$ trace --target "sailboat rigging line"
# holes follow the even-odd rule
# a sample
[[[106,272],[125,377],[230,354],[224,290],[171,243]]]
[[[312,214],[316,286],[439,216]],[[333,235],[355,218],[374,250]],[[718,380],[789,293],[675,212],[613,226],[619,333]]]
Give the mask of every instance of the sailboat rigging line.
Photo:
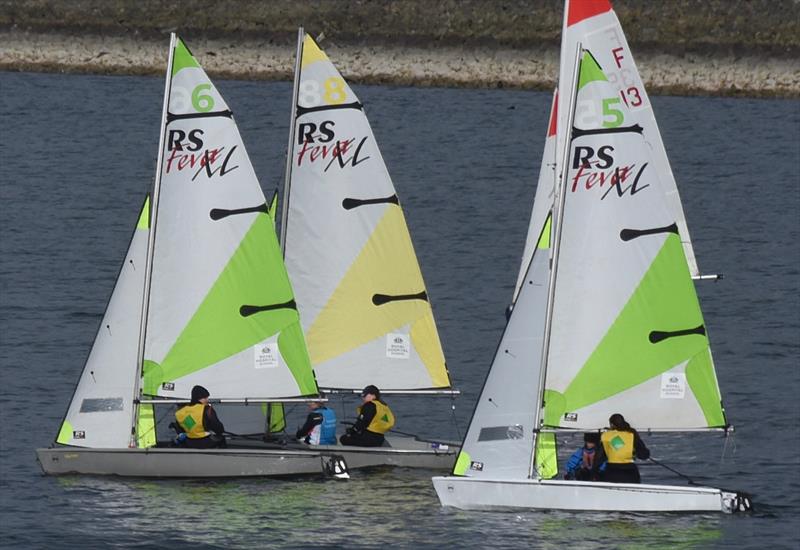
[[[620,239],[626,242],[642,236],[664,233],[673,233],[679,236],[679,231],[676,223],[667,226],[649,229],[640,230],[634,229],[622,229],[620,232]]]
[[[651,343],[655,344],[669,338],[694,334],[705,335],[706,333],[704,325],[699,325],[699,326],[689,329],[674,331],[651,331],[649,335],[649,339]]]
[[[363,104],[357,101],[356,102],[330,105],[323,105],[311,107],[305,107],[298,105],[296,109],[296,116],[299,117],[311,113],[331,110],[350,109],[363,110]]]
[[[385,198],[363,199],[345,198],[342,202],[342,207],[346,210],[350,210],[361,206],[387,203],[399,205],[399,200],[396,194]]]
[[[589,129],[585,130],[573,126],[572,133],[572,140],[589,135],[596,135],[620,133],[637,133],[641,135],[643,133],[643,129],[638,123],[630,126],[622,126],[614,128],[609,128]]]
[[[160,127],[156,174],[153,183],[151,208],[149,218],[150,224],[145,261],[145,273],[139,325],[139,333],[133,389],[130,448],[138,448],[137,433],[139,402],[142,393],[141,382],[141,376],[144,363],[145,347],[147,332],[147,322],[149,311],[151,286],[153,269],[153,258],[155,247],[155,239],[157,230],[158,212],[166,136],[167,118],[171,99],[172,81],[172,69],[177,39],[176,33],[171,33],[165,80],[164,100],[162,106],[162,123]]]
[[[216,221],[224,218],[228,216],[242,214],[257,212],[268,213],[269,209],[265,203],[258,206],[238,209],[225,209],[215,208],[210,211],[209,215],[212,220]]]
[[[271,304],[262,306],[244,305],[240,306],[240,314],[243,318],[260,312],[281,309],[297,309],[296,303],[294,299],[278,304]]]
[[[655,464],[660,466],[674,473],[682,478],[686,479],[689,484],[697,486],[702,486],[702,484],[696,482],[688,476],[661,462],[651,457],[648,459]]]
[[[232,118],[233,114],[231,110],[200,113],[193,113],[179,114],[167,113],[166,122],[168,124],[177,120],[201,118],[220,117]]]
[[[374,305],[379,306],[394,301],[416,300],[429,301],[425,290],[415,294],[395,295],[377,294],[379,293],[373,294],[372,301]]]

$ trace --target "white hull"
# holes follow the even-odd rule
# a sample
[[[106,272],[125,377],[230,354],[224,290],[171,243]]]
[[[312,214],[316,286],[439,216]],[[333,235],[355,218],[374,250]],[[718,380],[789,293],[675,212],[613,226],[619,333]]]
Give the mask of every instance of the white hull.
[[[657,512],[725,512],[744,511],[750,509],[750,499],[744,495],[713,488],[639,484],[624,484],[551,480],[498,480],[451,476],[433,477],[433,484],[442,505],[469,510],[536,509],[552,509],[582,511]]]
[[[37,450],[37,458],[45,474],[52,475],[75,474],[162,478],[267,477],[320,474],[331,468],[331,459],[343,459],[349,470],[381,466],[390,466],[436,470],[451,470],[460,446],[448,446],[408,437],[388,437],[389,447],[359,447],[335,445],[325,446],[306,446],[299,444],[282,445],[249,442],[223,449],[206,450],[171,448],[125,449],[101,449],[61,446]]]

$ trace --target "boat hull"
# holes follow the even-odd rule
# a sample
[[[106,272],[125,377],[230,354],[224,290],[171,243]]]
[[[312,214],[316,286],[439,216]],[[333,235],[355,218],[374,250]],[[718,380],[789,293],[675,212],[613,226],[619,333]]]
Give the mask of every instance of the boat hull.
[[[517,481],[485,479],[451,476],[433,477],[433,485],[443,506],[472,510],[553,509],[583,511],[656,512],[732,512],[749,510],[751,506],[749,499],[746,495],[714,488],[639,484],[623,484],[550,480],[523,480]]]
[[[45,474],[52,475],[76,474],[163,478],[266,477],[308,475],[319,475],[332,469],[332,459],[343,459],[348,470],[384,466],[445,470],[452,469],[459,447],[407,437],[389,437],[389,447],[361,447],[334,445],[324,446],[307,446],[300,444],[280,445],[254,441],[230,444],[228,448],[203,450],[175,448],[121,449],[101,449],[59,446],[37,450],[37,458]]]
[[[37,458],[45,474],[52,475],[79,474],[158,478],[198,478],[267,476],[320,475],[323,471],[326,457],[317,452],[262,449],[221,449],[205,450],[166,448],[132,449],[96,449],[72,447],[37,448]]]
[[[387,446],[379,447],[362,447],[335,445],[321,446],[312,446],[313,449],[324,453],[343,457],[349,470],[382,466],[388,466],[434,470],[451,471],[453,467],[460,448],[459,444],[428,441],[413,437],[395,436],[386,436]]]

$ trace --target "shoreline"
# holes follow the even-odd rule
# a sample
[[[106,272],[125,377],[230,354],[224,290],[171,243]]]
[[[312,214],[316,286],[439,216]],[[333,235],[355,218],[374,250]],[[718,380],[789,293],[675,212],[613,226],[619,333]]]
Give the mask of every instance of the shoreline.
[[[334,41],[328,38],[320,44],[349,82],[363,84],[552,90],[558,73],[559,49],[549,44],[515,47],[495,45],[432,46],[395,46]],[[79,34],[72,32],[23,31],[13,27],[0,30],[0,70],[123,75],[162,75],[165,67],[168,37],[133,34]],[[800,60],[762,54],[750,55],[686,52],[678,54],[634,50],[638,67],[649,92],[656,95],[701,95],[745,97],[800,98]],[[247,36],[228,38],[191,37],[186,41],[211,77],[252,80],[291,80],[294,67],[295,46]]]

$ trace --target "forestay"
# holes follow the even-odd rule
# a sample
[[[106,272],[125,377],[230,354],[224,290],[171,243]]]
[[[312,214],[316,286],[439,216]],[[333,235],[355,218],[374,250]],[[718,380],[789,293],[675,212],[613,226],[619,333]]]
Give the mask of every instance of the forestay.
[[[574,82],[572,65],[566,62],[582,43],[574,119],[563,191],[565,196],[553,307],[551,338],[546,370],[544,426],[595,431],[606,426],[611,412],[625,414],[638,429],[675,430],[722,428],[726,425],[705,326],[691,277],[695,266],[676,189],[650,105],[616,16],[606,1],[567,3],[560,83]],[[559,99],[558,142],[568,139],[566,92]]]
[[[289,281],[282,259],[272,219],[230,110],[212,82],[182,42],[177,40],[169,69],[168,106],[160,172],[160,193],[154,217],[155,238],[145,344],[142,389],[143,395],[188,399],[195,383],[210,388],[214,398],[263,400],[316,395],[317,391]]]
[[[90,352],[57,438],[57,443],[75,446],[97,448],[127,448],[130,441],[130,427],[133,422],[134,409],[132,400],[137,369],[136,364],[142,294],[149,227],[149,200],[146,200],[142,208],[123,263]],[[156,438],[151,424],[138,430],[139,446],[149,446]],[[151,414],[150,408],[140,408],[141,413]]]
[[[287,187],[284,220],[285,261],[293,283],[310,354],[319,386],[332,389],[359,389],[373,383],[383,390],[411,391],[451,386],[429,299],[398,198],[359,99],[314,40],[301,31],[293,131],[287,159]]]

